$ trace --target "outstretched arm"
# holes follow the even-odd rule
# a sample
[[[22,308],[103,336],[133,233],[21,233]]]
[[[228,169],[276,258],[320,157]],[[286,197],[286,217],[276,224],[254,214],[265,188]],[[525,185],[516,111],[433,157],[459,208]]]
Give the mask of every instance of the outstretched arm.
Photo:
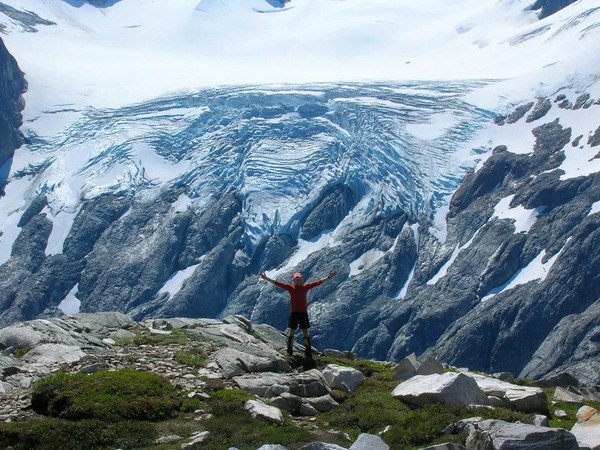
[[[331,271],[328,276],[322,279],[321,278],[321,282],[324,282],[329,280],[338,274],[337,270],[333,270],[335,271]]]
[[[261,272],[260,274],[259,272],[259,278],[263,279],[273,284],[276,284],[276,280],[272,279],[267,276],[265,272]]]

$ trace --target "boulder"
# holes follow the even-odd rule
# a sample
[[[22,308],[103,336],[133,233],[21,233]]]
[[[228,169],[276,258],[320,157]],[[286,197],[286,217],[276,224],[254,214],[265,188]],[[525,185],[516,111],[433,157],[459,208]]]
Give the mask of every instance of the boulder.
[[[19,323],[0,329],[0,346],[3,348],[12,347],[17,349],[26,348],[32,348],[44,342],[43,334],[39,331],[27,326],[27,323]]]
[[[57,364],[72,363],[78,361],[87,354],[78,346],[72,346],[61,344],[42,344],[32,349],[23,356],[23,359],[29,363],[38,365],[47,366],[51,364]]]
[[[202,431],[204,432],[199,432],[195,433],[190,437],[190,441],[181,445],[180,448],[183,449],[194,449],[199,448],[203,446],[203,444],[207,443],[210,439],[211,434],[207,431]]]
[[[432,446],[428,447],[419,449],[420,450],[466,450],[466,447],[460,444],[454,443],[441,443],[443,444],[439,444]]]
[[[395,379],[404,381],[416,375],[419,367],[419,363],[415,354],[413,353],[400,361],[397,365],[395,369]]]
[[[321,412],[327,412],[335,408],[340,405],[328,394],[318,397],[308,397],[304,400],[308,403],[318,411]]]
[[[493,406],[505,407],[527,412],[546,414],[548,411],[546,394],[541,388],[533,387],[521,386],[505,382],[495,378],[488,377],[472,373],[467,374],[474,379],[479,387],[490,399]]]
[[[464,404],[488,405],[489,401],[486,395],[481,392],[477,384],[473,378],[464,374],[458,373],[448,372],[443,374],[425,375],[417,375],[408,380],[401,383],[392,391],[392,396],[413,405],[422,406],[426,404],[436,403],[453,404],[453,403]]]
[[[280,396],[284,391],[300,397],[319,397],[330,393],[330,389],[322,373],[315,369],[300,373],[289,373],[283,374],[266,372],[259,375],[249,374],[234,377],[233,380],[241,389],[264,398],[271,398],[276,396]]]
[[[554,391],[553,400],[570,404],[582,404],[583,400],[582,396],[576,393],[569,391],[569,390],[559,386],[557,386]]]
[[[72,322],[78,327],[87,332],[101,338],[108,337],[111,332],[121,329],[127,329],[131,328],[137,324],[132,318],[124,314],[117,312],[101,312],[97,313],[79,313],[64,317],[63,320],[66,322]]]
[[[417,370],[417,375],[444,374],[444,368],[441,363],[430,357],[427,357],[419,366]]]
[[[596,450],[600,449],[600,413],[594,408],[587,406],[582,406],[578,411],[576,416],[578,420],[576,424],[572,427],[571,432],[575,436],[581,447],[589,448]]]
[[[281,412],[278,408],[268,405],[258,400],[248,400],[245,405],[245,409],[255,418],[280,425],[282,425],[284,422],[283,416]]]
[[[292,369],[284,357],[271,354],[256,355],[243,352],[234,348],[226,347],[217,352],[215,356],[216,361],[223,370],[223,373],[226,378],[231,378],[247,372],[251,373],[258,372],[284,372]]]
[[[502,381],[504,381],[510,383],[514,383],[515,381],[515,377],[509,372],[498,372],[493,374],[492,373],[492,377],[496,378]]]
[[[510,423],[499,420],[484,420],[475,424],[465,444],[468,450],[497,450],[522,449],[567,450],[577,450],[579,446],[574,435],[565,429],[543,427],[518,423]]]
[[[364,433],[359,435],[356,441],[351,445],[350,450],[389,450],[390,447],[378,436],[373,435]]]
[[[548,427],[549,425],[549,421],[547,415],[535,414],[532,417],[532,421],[534,425]]]
[[[334,364],[329,364],[322,372],[324,377],[331,388],[341,390],[348,393],[352,392],[365,381],[365,377],[361,372],[355,369],[349,367],[341,366]]]
[[[552,387],[561,386],[561,387],[578,386],[580,382],[574,376],[567,372],[563,372],[558,374],[542,378],[542,379],[535,382],[536,385],[543,388],[548,387]]]
[[[321,442],[312,442],[301,447],[297,450],[346,450],[345,447],[342,447],[336,444]]]
[[[281,409],[297,415],[299,412],[303,402],[303,400],[301,397],[291,394],[288,392],[282,392],[279,396],[272,399],[273,405]]]

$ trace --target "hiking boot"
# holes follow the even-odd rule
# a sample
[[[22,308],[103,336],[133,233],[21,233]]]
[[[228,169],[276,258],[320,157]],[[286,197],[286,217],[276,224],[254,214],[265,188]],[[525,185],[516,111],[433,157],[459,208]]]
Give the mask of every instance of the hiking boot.
[[[293,346],[294,340],[292,336],[288,336],[287,339],[287,354],[290,356],[294,355],[293,354]]]
[[[305,347],[305,352],[304,350],[305,356],[305,357],[310,358],[312,358],[312,353],[311,338],[309,337],[304,337],[303,340]]]

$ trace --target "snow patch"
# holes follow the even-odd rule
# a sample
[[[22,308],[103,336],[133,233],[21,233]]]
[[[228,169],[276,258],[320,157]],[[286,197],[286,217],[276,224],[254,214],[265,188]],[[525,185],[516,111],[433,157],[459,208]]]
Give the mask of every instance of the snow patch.
[[[495,207],[493,216],[501,220],[504,219],[514,220],[515,233],[520,233],[522,232],[527,233],[536,221],[538,215],[546,209],[546,206],[541,206],[532,210],[529,210],[520,205],[513,208],[509,207],[514,195],[510,195],[510,196],[503,198]]]
[[[54,217],[50,212],[49,208],[47,207],[41,212],[46,214],[46,217],[52,221],[52,230],[49,237],[45,251],[46,256],[62,254],[64,242],[71,229],[76,216],[77,216],[77,212],[71,213],[64,211],[60,211]]]
[[[416,261],[412,268],[403,287],[395,294],[392,298],[396,300],[404,299],[407,293],[408,287],[414,276],[416,265]],[[415,242],[418,250],[419,244],[419,233],[418,228],[419,228],[418,224],[414,224],[409,227],[412,229],[414,238]]]
[[[435,275],[429,280],[427,282],[428,285],[434,285],[442,278],[446,275],[449,268],[455,261],[459,254],[470,246],[477,235],[479,231],[473,235],[473,236],[468,242],[461,246],[457,245],[449,259],[440,269],[436,275]]]
[[[493,289],[481,299],[481,302],[487,301],[497,294],[508,291],[516,287],[533,281],[537,281],[540,283],[545,280],[554,263],[560,254],[560,252],[551,258],[545,263],[542,262],[546,254],[546,250],[544,250],[525,267],[517,271],[510,280],[509,280],[503,285]]]
[[[429,228],[430,234],[436,238],[440,243],[445,244],[447,237],[447,221],[446,219],[449,212],[449,202],[445,202],[447,203],[437,208],[433,220],[433,226]]]
[[[175,202],[171,205],[174,210],[178,212],[182,212],[187,210],[192,204],[192,200],[186,195],[185,194],[181,194]]]
[[[355,276],[375,265],[386,253],[380,250],[376,249],[371,249],[366,252],[359,257],[350,264],[350,270],[349,277]]]
[[[328,233],[323,233],[314,239],[309,241],[300,239],[299,238],[297,248],[294,254],[290,257],[285,265],[275,270],[269,271],[271,278],[276,278],[282,274],[290,272],[294,272],[300,263],[308,258],[312,254],[328,247],[334,247],[341,244],[335,237],[333,231]]]
[[[156,295],[159,295],[165,293],[169,294],[171,298],[175,295],[181,290],[183,285],[188,278],[193,274],[196,269],[200,264],[199,262],[198,264],[190,266],[182,270],[173,273],[161,288]]]
[[[80,312],[80,308],[81,302],[76,296],[78,292],[78,285],[77,283],[60,303],[58,307],[63,313],[67,315],[71,314],[75,314]]]

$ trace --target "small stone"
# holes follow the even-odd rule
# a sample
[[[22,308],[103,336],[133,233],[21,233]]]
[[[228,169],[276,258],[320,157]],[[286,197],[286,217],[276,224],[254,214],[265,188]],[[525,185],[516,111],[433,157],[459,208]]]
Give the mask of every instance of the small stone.
[[[166,436],[156,439],[155,443],[160,444],[166,444],[183,439],[183,437],[182,436],[174,435],[169,435],[171,436]]]

